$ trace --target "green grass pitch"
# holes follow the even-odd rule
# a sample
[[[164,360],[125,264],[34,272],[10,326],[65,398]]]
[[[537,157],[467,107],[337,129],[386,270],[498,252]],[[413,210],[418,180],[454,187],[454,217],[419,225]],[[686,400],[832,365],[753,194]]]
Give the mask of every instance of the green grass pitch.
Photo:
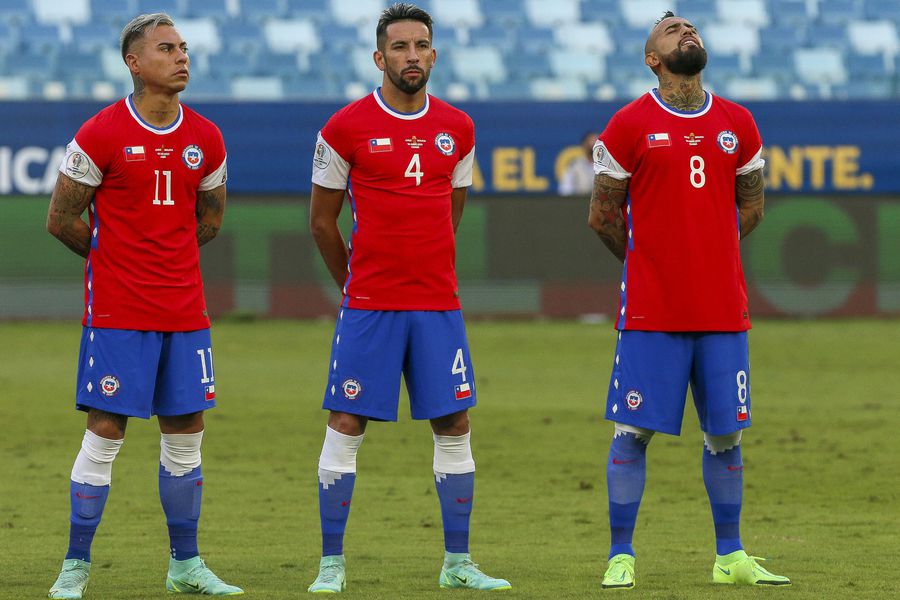
[[[629,593],[600,591],[608,546],[604,468],[612,427],[601,416],[615,340],[611,327],[568,323],[470,323],[469,330],[480,405],[473,411],[473,446],[478,468],[472,535],[472,555],[488,573],[510,579],[514,598],[599,598],[609,595],[665,599],[788,597],[796,599],[895,598],[900,480],[897,427],[900,419],[899,321],[758,322],[751,336],[754,426],[744,435],[745,489],[742,535],[749,552],[772,559],[767,566],[794,579],[794,587],[775,590],[721,588],[710,583],[714,546],[712,524],[700,470],[701,436],[690,404],[681,437],[656,436],[649,450],[648,484],[636,532],[637,588]],[[213,329],[219,407],[208,414],[203,454],[206,483],[199,547],[212,568],[226,580],[245,587],[249,598],[273,600],[303,597],[316,572],[320,547],[315,470],[325,425],[320,406],[332,329],[331,322],[218,322]],[[67,544],[69,472],[83,433],[84,416],[71,408],[80,327],[75,323],[0,323],[0,458],[0,599],[43,598],[57,572]],[[442,530],[431,470],[432,441],[426,423],[410,422],[405,406],[398,424],[371,423],[359,456],[359,473],[346,542],[349,598],[470,598],[480,593],[438,590],[437,582],[442,554]],[[115,467],[111,494],[93,549],[93,572],[86,599],[163,599],[167,551],[166,528],[156,489],[159,438],[156,424],[133,419]]]

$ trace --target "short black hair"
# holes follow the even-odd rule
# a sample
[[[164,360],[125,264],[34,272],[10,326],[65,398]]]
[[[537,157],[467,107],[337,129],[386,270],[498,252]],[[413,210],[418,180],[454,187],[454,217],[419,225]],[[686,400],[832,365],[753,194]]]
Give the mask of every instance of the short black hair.
[[[427,26],[430,38],[433,36],[432,17],[424,10],[413,4],[400,2],[393,4],[382,12],[376,28],[376,44],[379,49],[383,48],[386,41],[388,26],[394,22],[408,20],[419,21]]]
[[[667,18],[678,16],[672,11],[670,10],[665,12],[663,16],[658,19],[655,23],[654,27],[660,23]]]

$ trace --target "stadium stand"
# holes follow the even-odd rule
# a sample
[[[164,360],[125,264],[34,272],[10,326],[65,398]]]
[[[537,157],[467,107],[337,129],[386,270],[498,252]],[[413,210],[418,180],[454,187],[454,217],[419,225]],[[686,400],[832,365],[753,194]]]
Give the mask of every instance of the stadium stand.
[[[711,56],[705,79],[710,88],[740,99],[791,98],[897,98],[900,94],[896,61],[900,48],[900,2],[876,0],[558,0],[421,0],[421,5],[435,15],[435,45],[442,59],[432,75],[432,89],[454,100],[500,98],[505,100],[630,98],[645,91],[655,80],[640,60],[649,27],[666,9],[683,10],[700,27]],[[381,75],[371,66],[375,23],[387,0],[23,0],[1,0],[0,5],[0,98],[107,99],[127,90],[131,83],[117,50],[118,36],[124,23],[140,11],[170,11],[189,44],[196,76],[190,85],[193,97],[346,100],[378,84]]]

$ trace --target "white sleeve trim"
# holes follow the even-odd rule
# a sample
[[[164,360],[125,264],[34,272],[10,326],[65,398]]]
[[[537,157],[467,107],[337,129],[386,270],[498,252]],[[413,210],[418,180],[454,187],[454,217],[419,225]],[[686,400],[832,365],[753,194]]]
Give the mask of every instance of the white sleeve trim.
[[[599,140],[595,144],[593,148],[594,171],[595,175],[606,175],[617,180],[624,180],[631,177],[632,173],[625,170],[615,159],[608,150],[603,141]]]
[[[312,183],[330,189],[346,189],[351,165],[332,149],[319,131],[313,160]]]
[[[452,174],[451,184],[453,188],[461,188],[471,186],[473,181],[473,173],[475,150],[473,145],[472,150],[458,162]]]
[[[77,182],[93,187],[98,187],[101,183],[103,178],[103,174],[88,154],[73,140],[66,146],[66,153],[59,167],[59,171]]]
[[[763,168],[765,164],[765,160],[762,157],[762,146],[760,148],[751,160],[747,162],[744,166],[740,167],[736,171],[736,175],[742,175]]]
[[[216,188],[226,183],[227,179],[227,169],[226,165],[227,161],[227,154],[221,164],[216,170],[202,179],[198,187],[198,191],[208,191]]]

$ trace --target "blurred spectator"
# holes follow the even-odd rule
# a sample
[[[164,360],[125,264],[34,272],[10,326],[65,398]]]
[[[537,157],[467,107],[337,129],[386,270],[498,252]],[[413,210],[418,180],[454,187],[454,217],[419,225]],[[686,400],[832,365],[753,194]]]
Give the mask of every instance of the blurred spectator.
[[[583,135],[580,144],[583,150],[583,155],[570,163],[559,182],[558,193],[565,196],[580,195],[587,195],[591,194],[594,177],[592,153],[593,146],[599,136],[598,132],[588,132]]]

